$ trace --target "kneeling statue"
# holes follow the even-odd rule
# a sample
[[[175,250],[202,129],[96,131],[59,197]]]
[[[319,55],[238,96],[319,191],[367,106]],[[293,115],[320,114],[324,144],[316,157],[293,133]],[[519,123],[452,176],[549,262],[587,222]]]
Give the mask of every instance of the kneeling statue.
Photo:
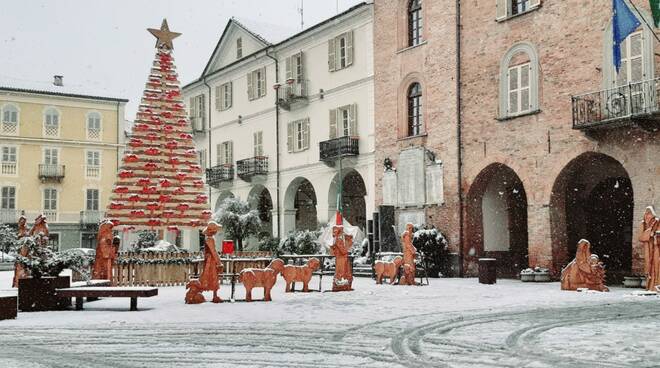
[[[561,277],[561,289],[574,291],[583,288],[605,292],[610,290],[604,285],[605,273],[603,264],[599,261],[598,256],[590,254],[590,242],[584,239],[578,242],[575,260],[571,262],[562,270]]]

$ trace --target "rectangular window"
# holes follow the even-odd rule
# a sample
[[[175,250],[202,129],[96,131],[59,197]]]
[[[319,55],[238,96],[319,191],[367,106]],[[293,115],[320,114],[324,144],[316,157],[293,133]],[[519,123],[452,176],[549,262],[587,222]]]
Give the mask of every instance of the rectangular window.
[[[3,147],[2,148],[2,162],[5,163],[5,162],[12,163],[16,163],[16,147],[11,147],[5,146]]]
[[[242,58],[243,54],[242,40],[243,39],[239,37],[236,41],[236,58],[238,59]]]
[[[0,209],[5,210],[16,210],[16,187],[2,187],[1,192],[1,198]]]
[[[248,90],[248,100],[254,100],[266,96],[266,68],[262,67],[247,74]]]
[[[53,188],[46,188],[48,189],[44,189],[44,204],[43,209],[46,211],[52,212],[56,212],[57,210],[57,190]]]
[[[50,233],[49,235],[48,242],[48,246],[59,251],[59,243],[60,245],[59,238],[59,234],[55,233]],[[50,217],[49,220],[51,220]]]
[[[228,82],[216,87],[216,110],[221,111],[228,110],[232,105],[232,82]]]
[[[192,127],[195,132],[201,132],[205,130],[205,94],[201,94],[190,98],[190,118]]]
[[[0,166],[0,174],[5,175],[17,175],[17,147],[3,146],[1,152],[1,158],[0,156],[1,161]]]
[[[99,209],[99,190],[97,189],[87,189],[86,194],[86,210],[89,211],[98,211]]]
[[[233,142],[227,141],[222,143],[217,146],[217,161],[218,165],[233,165]]]
[[[4,109],[3,114],[3,123],[10,123],[17,124],[18,120],[17,115],[18,117],[18,111],[14,109],[8,107]]]
[[[520,65],[509,68],[508,75],[509,90],[508,97],[508,111],[509,115],[514,115],[524,113],[530,111],[531,108],[530,103],[530,63]]]
[[[45,148],[44,151],[44,164],[49,165],[58,165],[59,161],[59,153],[58,149],[54,148]]]
[[[642,81],[644,79],[643,66],[643,33],[640,30],[627,37],[621,44],[621,66],[618,74],[616,77],[617,86],[625,86],[631,83]]]
[[[343,69],[353,64],[353,55],[354,51],[353,46],[353,31],[349,31],[338,36],[330,40],[328,46],[328,62],[330,71],[334,71]]]
[[[263,156],[264,153],[263,148],[263,133],[264,132],[260,131],[259,132],[255,132],[253,135],[254,156],[257,157]]]
[[[309,126],[309,118],[305,118],[300,120],[289,122],[287,126],[287,144],[288,152],[296,152],[305,150],[309,148],[310,135]]]
[[[529,8],[529,0],[511,0],[511,14],[514,15],[522,13],[528,10]]]
[[[100,177],[100,151],[86,151],[86,177]]]

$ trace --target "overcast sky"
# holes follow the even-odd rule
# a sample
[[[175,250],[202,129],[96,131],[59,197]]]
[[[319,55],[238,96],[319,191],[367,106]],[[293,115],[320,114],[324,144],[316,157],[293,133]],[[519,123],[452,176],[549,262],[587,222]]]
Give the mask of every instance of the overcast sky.
[[[167,18],[171,30],[182,33],[174,42],[174,55],[182,85],[199,77],[229,18],[233,16],[243,19],[289,27],[294,31],[300,29],[299,0],[3,0],[0,24],[0,77],[21,79],[29,81],[51,81],[54,74],[63,74],[65,85],[82,86],[101,95],[126,98],[130,100],[126,113],[127,120],[134,120],[137,100],[141,97],[154,54],[155,39],[145,28],[159,28],[162,18]],[[337,14],[337,0],[304,0],[304,14],[305,28]],[[362,0],[338,0],[340,12]]]

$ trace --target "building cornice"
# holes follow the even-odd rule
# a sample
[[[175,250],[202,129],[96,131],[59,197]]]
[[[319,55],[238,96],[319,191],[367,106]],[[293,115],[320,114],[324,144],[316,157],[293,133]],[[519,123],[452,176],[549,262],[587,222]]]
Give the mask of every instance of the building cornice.
[[[74,147],[95,147],[118,148],[123,148],[125,145],[114,143],[102,142],[59,139],[38,138],[22,137],[0,135],[0,139],[7,142],[23,143],[41,145],[71,146]]]

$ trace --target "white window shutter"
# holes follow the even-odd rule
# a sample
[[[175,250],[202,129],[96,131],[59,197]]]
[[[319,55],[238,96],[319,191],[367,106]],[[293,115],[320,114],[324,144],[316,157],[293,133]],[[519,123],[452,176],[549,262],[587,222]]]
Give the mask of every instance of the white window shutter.
[[[221,111],[224,105],[223,103],[224,97],[223,89],[222,86],[216,86],[215,89],[215,107],[217,111]]]
[[[192,120],[193,119],[197,116],[196,109],[195,100],[192,96],[189,100],[189,107],[190,111],[189,116]]]
[[[337,138],[337,109],[331,109],[329,112],[329,138],[332,139]]]
[[[529,3],[529,9],[531,9],[535,7],[538,7],[540,4],[540,0],[530,0]]]
[[[247,87],[248,99],[252,101],[255,97],[254,90],[254,72],[251,72],[247,74]]]
[[[354,52],[354,35],[353,31],[350,31],[345,34],[346,42],[346,65],[348,66],[353,64],[354,56],[353,58]]]
[[[232,107],[233,103],[233,82],[230,81],[228,87],[229,91],[228,92],[228,101],[226,101],[227,105],[226,104],[227,108],[228,108]]]
[[[331,38],[328,42],[328,63],[329,71],[335,71],[336,69],[336,40],[335,38]]]
[[[259,156],[258,151],[258,132],[254,132],[253,135],[253,156],[255,157]]]
[[[199,130],[202,131],[205,129],[205,114],[206,110],[205,103],[205,97],[202,93],[202,95],[198,96],[200,103],[199,119],[200,123],[199,126]]]
[[[309,118],[305,118],[303,122],[303,130],[304,128],[303,135],[303,149],[308,149],[309,147],[310,139]]]
[[[264,67],[263,66],[261,75],[262,77],[260,81],[259,80],[260,86],[260,93],[259,97],[262,97],[266,95],[266,67]]]
[[[296,77],[297,81],[300,82],[304,79],[304,72],[305,74],[304,67],[303,56],[303,52],[301,51],[296,59],[297,60],[296,65],[296,73],[300,70],[300,74],[296,74]]]
[[[224,153],[223,144],[217,144],[216,147],[216,165],[220,165],[224,163]]]
[[[292,78],[292,61],[293,57],[287,57],[285,60],[285,80],[288,80]]]
[[[233,164],[233,141],[229,141],[228,143],[227,141],[228,147],[228,157],[227,164]]]
[[[358,136],[357,123],[357,104],[353,103],[355,104],[350,105],[349,120],[350,118],[350,134],[353,138]]]
[[[511,0],[496,0],[496,20],[500,20],[504,19],[508,16],[509,10],[508,12],[508,7],[510,3]]]
[[[287,148],[288,152],[293,152],[294,150],[294,122],[289,122],[287,126]]]

